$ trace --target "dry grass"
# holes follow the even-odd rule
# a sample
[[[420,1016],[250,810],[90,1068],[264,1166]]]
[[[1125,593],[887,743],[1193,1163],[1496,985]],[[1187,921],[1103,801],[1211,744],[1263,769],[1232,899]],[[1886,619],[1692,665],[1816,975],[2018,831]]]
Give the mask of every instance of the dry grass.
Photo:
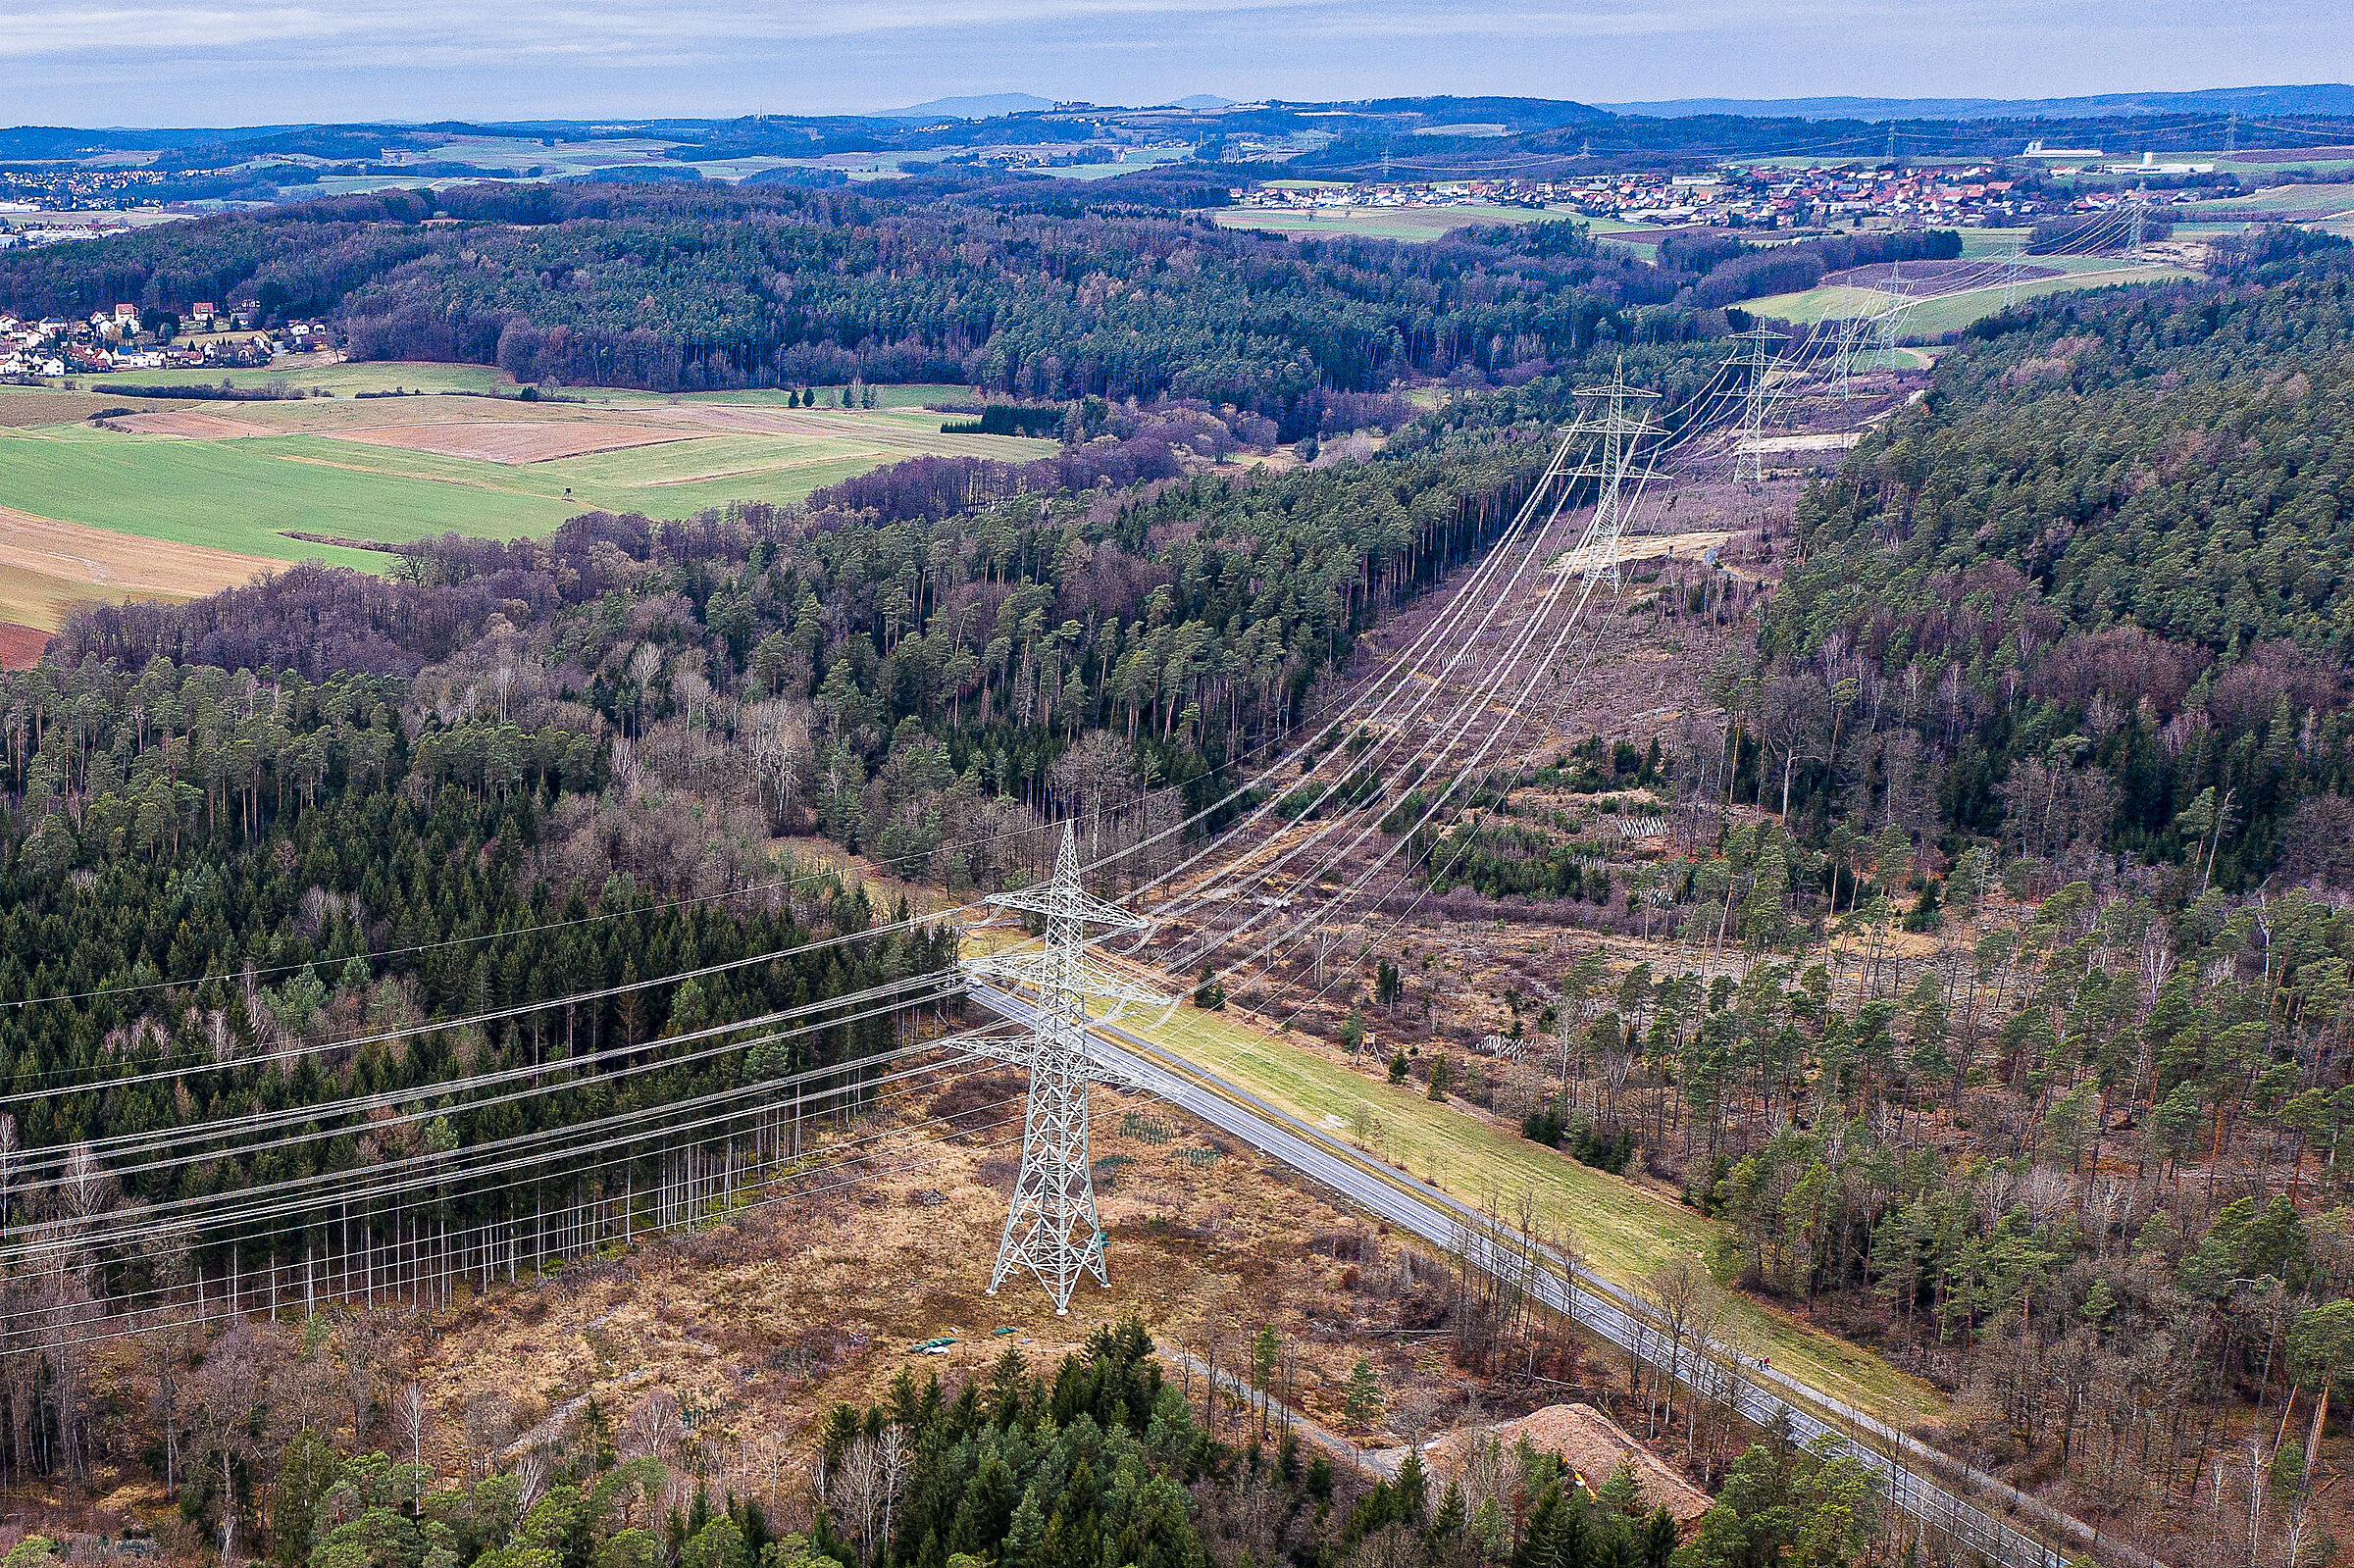
[[[1231,1148],[1221,1150],[1155,1102],[1101,1093],[1093,1130],[1111,1286],[1083,1282],[1064,1318],[1026,1276],[987,1295],[1015,1152],[1003,1098],[1021,1093],[1018,1074],[965,1080],[891,1112],[893,1134],[859,1128],[866,1164],[853,1184],[829,1175],[815,1191],[691,1235],[640,1246],[620,1262],[572,1269],[537,1287],[497,1285],[445,1315],[418,1369],[436,1401],[444,1469],[458,1470],[466,1400],[490,1391],[512,1401],[519,1427],[563,1426],[594,1397],[616,1426],[648,1400],[693,1410],[711,1461],[757,1487],[755,1452],[782,1434],[795,1451],[833,1403],[878,1401],[902,1366],[948,1384],[985,1373],[1010,1342],[1041,1372],[1103,1325],[1139,1316],[1158,1340],[1233,1366],[1264,1324],[1285,1339],[1291,1402],[1339,1431],[1348,1373],[1360,1353],[1374,1359],[1394,1399],[1410,1394],[1439,1409],[1460,1401],[1468,1385],[1446,1365],[1442,1340],[1397,1335],[1400,1283],[1436,1278],[1438,1266],[1306,1188]],[[946,1334],[958,1340],[945,1356],[916,1355],[913,1344]],[[1228,1436],[1239,1416],[1219,1413]],[[960,1130],[942,1137],[940,1116]]]
[[[118,601],[133,597],[186,598],[244,583],[281,568],[283,563],[204,546],[143,538],[0,507],[0,618],[26,626],[54,630],[74,604],[94,599]]]

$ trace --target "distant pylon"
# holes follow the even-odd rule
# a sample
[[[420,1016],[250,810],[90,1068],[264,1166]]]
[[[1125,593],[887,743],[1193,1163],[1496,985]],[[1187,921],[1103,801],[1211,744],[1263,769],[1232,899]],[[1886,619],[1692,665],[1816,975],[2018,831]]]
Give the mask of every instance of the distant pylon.
[[[1130,1004],[1163,1005],[1170,999],[1122,980],[1091,959],[1086,948],[1088,926],[1142,931],[1150,921],[1090,896],[1081,886],[1073,827],[1067,821],[1052,879],[1048,884],[990,897],[994,906],[1045,917],[1045,947],[967,960],[964,967],[971,976],[1002,982],[1031,1009],[1031,1033],[1014,1040],[977,1042],[971,1050],[1029,1069],[1022,1161],[990,1285],[992,1295],[1016,1268],[1027,1269],[1037,1277],[1062,1314],[1083,1272],[1107,1285],[1101,1231],[1093,1194],[1089,1130],[1089,1084],[1126,1081],[1124,1077],[1091,1060],[1087,1039],[1093,1024],[1114,1018]],[[1111,1003],[1101,1019],[1090,1019],[1089,1000]]]
[[[2131,208],[2131,229],[2129,259],[2136,261],[2144,259],[2147,208],[2146,185],[2137,194]]]
[[[1741,435],[1734,454],[1733,477],[1735,481],[1763,481],[1763,457],[1762,440],[1765,409],[1768,398],[1767,379],[1771,368],[1765,348],[1771,334],[1763,327],[1754,327],[1744,331],[1730,334],[1732,338],[1751,344],[1747,360],[1748,375]]]
[[[1895,354],[1901,335],[1914,304],[1910,298],[1902,298],[1898,304],[1875,318],[1877,348],[1885,357],[1886,367],[1893,369],[1895,365]]]
[[[1841,319],[1837,324],[1832,372],[1838,396],[1844,401],[1853,397],[1852,378],[1855,359],[1872,323],[1872,317],[1859,316]]]
[[[2004,311],[2007,315],[2017,304],[2022,251],[2016,245],[2005,256],[2005,280]]]

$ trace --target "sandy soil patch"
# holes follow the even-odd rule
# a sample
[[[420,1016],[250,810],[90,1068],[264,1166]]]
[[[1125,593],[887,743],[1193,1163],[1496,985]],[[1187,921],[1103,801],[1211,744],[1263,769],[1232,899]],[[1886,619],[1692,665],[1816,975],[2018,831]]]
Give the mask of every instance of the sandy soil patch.
[[[90,585],[105,597],[159,595],[177,597],[193,596],[242,584],[282,568],[287,563],[200,545],[184,544],[41,517],[0,507],[0,566]]]
[[[1680,559],[1700,558],[1711,549],[1721,547],[1731,535],[1726,531],[1697,531],[1670,534],[1621,535],[1616,544],[1615,559],[1621,565],[1658,558]],[[1555,572],[1582,572],[1607,563],[1602,545],[1564,551],[1552,565]]]
[[[1435,1473],[1448,1476],[1461,1471],[1475,1438],[1492,1436],[1509,1450],[1524,1436],[1538,1452],[1559,1453],[1589,1489],[1601,1489],[1622,1462],[1633,1468],[1646,1508],[1665,1508],[1680,1526],[1687,1526],[1707,1512],[1713,1502],[1709,1495],[1651,1452],[1614,1421],[1587,1403],[1551,1405],[1498,1426],[1451,1433],[1432,1443]]]
[[[1738,450],[1766,453],[1787,452],[1827,452],[1844,451],[1859,443],[1864,432],[1859,430],[1831,431],[1757,437],[1754,441],[1740,443]]]
[[[238,438],[270,434],[271,430],[236,419],[194,409],[181,408],[115,417],[108,422],[113,428],[139,433],[209,439]]]
[[[395,424],[318,433],[332,438],[445,456],[518,466],[600,452],[693,439],[698,432],[638,425],[580,422],[485,420]]]

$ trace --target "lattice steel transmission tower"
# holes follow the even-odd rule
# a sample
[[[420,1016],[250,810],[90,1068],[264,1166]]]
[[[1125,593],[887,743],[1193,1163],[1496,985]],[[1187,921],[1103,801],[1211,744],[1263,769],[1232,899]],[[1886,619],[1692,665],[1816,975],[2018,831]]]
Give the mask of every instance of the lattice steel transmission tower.
[[[1885,356],[1885,363],[1888,368],[1894,368],[1896,351],[1906,324],[1916,302],[1907,296],[1897,305],[1882,313],[1874,319],[1878,351]]]
[[[977,1042],[970,1050],[1027,1068],[1030,1074],[1021,1165],[989,1289],[993,1294],[1016,1268],[1033,1272],[1062,1314],[1083,1272],[1108,1285],[1093,1189],[1088,1120],[1091,1082],[1129,1082],[1123,1075],[1091,1060],[1087,1039],[1093,1023],[1110,1021],[1131,1005],[1166,1005],[1171,999],[1124,980],[1096,961],[1087,950],[1088,927],[1137,931],[1151,924],[1144,918],[1090,896],[1081,885],[1073,826],[1067,822],[1051,880],[1041,885],[993,896],[987,902],[998,908],[1044,917],[1044,947],[965,960],[969,976],[1004,983],[1033,1013],[1030,1034],[1012,1040]],[[1089,1001],[1110,1003],[1100,1017],[1090,1019]]]
[[[1633,499],[1626,493],[1625,481],[1644,440],[1662,431],[1643,406],[1661,394],[1624,382],[1622,358],[1610,383],[1575,389],[1573,395],[1583,402],[1602,401],[1600,418],[1582,413],[1577,427],[1599,440],[1595,460],[1567,474],[1568,479],[1592,478],[1597,481],[1596,509],[1569,560],[1582,565],[1589,585],[1606,576],[1615,589],[1621,581],[1617,565],[1619,537]]]
[[[1838,395],[1843,401],[1853,397],[1852,379],[1856,357],[1861,350],[1866,336],[1873,325],[1873,319],[1868,316],[1841,318],[1837,324],[1832,372]]]
[[[1729,336],[1751,345],[1746,364],[1748,373],[1741,434],[1735,448],[1732,475],[1735,481],[1763,480],[1763,455],[1762,444],[1765,411],[1769,397],[1768,379],[1772,366],[1766,356],[1766,343],[1772,334],[1760,326]]]

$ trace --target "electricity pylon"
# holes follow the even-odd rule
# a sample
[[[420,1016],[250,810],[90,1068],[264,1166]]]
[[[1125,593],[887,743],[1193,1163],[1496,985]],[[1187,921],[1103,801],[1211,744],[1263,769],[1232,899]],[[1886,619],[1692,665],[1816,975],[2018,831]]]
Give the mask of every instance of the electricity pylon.
[[[1596,510],[1571,560],[1582,560],[1589,584],[1606,576],[1615,589],[1621,582],[1617,562],[1620,534],[1630,503],[1623,484],[1643,441],[1661,430],[1641,406],[1661,394],[1625,383],[1622,357],[1610,383],[1575,389],[1573,395],[1580,400],[1605,400],[1600,419],[1581,414],[1578,426],[1600,438],[1596,461],[1569,474],[1568,479],[1591,478],[1597,481]]]
[[[1855,360],[1872,324],[1872,318],[1866,316],[1840,318],[1835,342],[1832,373],[1836,383],[1837,395],[1844,401],[1852,398],[1852,377]]]
[[[1891,368],[1896,364],[1895,355],[1903,330],[1916,302],[1907,296],[1898,304],[1875,318],[1878,350],[1885,356],[1884,363]]]
[[[1768,397],[1767,380],[1771,367],[1766,357],[1766,343],[1771,334],[1763,327],[1754,327],[1744,331],[1730,334],[1731,338],[1749,343],[1748,374],[1741,435],[1735,449],[1732,476],[1736,482],[1746,480],[1763,481],[1762,437],[1765,410]]]
[[[1030,1071],[1021,1166],[989,1288],[992,1295],[1017,1267],[1037,1276],[1062,1314],[1083,1272],[1108,1285],[1092,1182],[1089,1131],[1089,1086],[1095,1082],[1128,1083],[1126,1076],[1091,1061],[1087,1039],[1092,1024],[1115,1019],[1130,1005],[1166,1005],[1170,999],[1123,980],[1089,956],[1087,930],[1090,926],[1135,931],[1149,927],[1149,920],[1090,896],[1081,886],[1073,827],[1067,821],[1052,879],[1045,885],[993,896],[989,904],[1045,918],[1045,947],[966,960],[968,974],[1009,984],[1034,1012],[1032,1032],[1013,1040],[978,1042],[968,1048]],[[1090,1000],[1111,1004],[1100,1018],[1090,1018]]]

